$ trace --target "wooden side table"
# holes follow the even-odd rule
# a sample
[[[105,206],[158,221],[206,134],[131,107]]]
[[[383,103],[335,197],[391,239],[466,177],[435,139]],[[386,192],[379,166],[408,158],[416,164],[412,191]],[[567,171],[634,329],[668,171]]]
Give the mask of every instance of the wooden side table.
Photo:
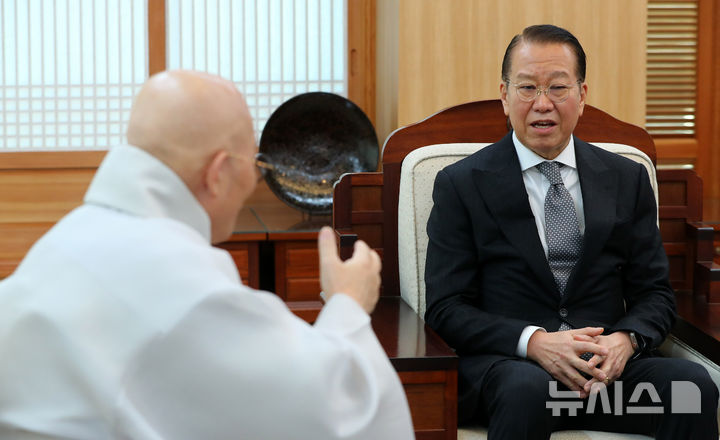
[[[434,331],[427,326],[424,322],[400,296],[383,296],[379,301],[371,317],[374,331],[398,374],[405,390],[413,421],[416,439],[434,439],[455,440],[457,436],[457,356]]]
[[[314,322],[322,306],[319,296],[320,289],[319,274],[319,257],[317,249],[317,235],[321,227],[331,224],[331,216],[310,216],[285,205],[260,205],[252,208],[268,232],[267,240],[273,246],[274,266],[274,292],[282,298],[294,313],[309,322]]]
[[[238,268],[244,284],[254,288],[274,292],[283,299],[294,313],[308,322],[314,322],[322,306],[319,296],[320,289],[319,276],[319,257],[317,249],[317,235],[321,227],[331,223],[331,216],[310,216],[280,203],[264,203],[243,208],[236,223],[235,231],[229,240],[217,246],[229,251]],[[261,271],[274,275],[269,280],[261,276]],[[269,252],[261,252],[261,245]]]
[[[246,207],[241,210],[236,223],[235,230],[240,232],[232,234],[229,240],[217,246],[228,251],[234,260],[243,283],[255,289],[260,289],[260,268],[259,243],[267,240],[267,234],[265,229],[251,209]]]

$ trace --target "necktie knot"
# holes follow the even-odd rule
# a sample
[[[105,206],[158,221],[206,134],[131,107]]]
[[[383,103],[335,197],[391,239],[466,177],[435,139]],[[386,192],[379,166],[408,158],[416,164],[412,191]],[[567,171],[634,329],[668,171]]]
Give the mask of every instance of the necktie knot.
[[[559,170],[560,164],[554,161],[544,161],[537,165],[537,169],[548,179],[551,185],[564,184]]]

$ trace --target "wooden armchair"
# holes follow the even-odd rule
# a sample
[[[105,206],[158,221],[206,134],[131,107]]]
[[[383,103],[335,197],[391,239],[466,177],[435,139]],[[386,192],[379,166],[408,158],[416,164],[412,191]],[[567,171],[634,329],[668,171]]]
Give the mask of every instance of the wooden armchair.
[[[498,141],[508,132],[508,126],[499,99],[467,103],[446,109],[418,123],[398,129],[389,136],[383,148],[381,172],[347,174],[336,184],[334,196],[333,224],[339,239],[342,257],[349,257],[355,239],[362,239],[379,252],[383,260],[381,303],[396,301],[401,295],[417,314],[424,311],[424,290],[421,285],[424,261],[407,265],[407,261],[399,261],[398,240],[398,209],[400,193],[402,164],[407,155],[420,147],[438,144],[483,144]],[[702,212],[702,183],[693,170],[656,170],[659,196],[659,225],[671,266],[671,280],[674,288],[693,299],[703,297],[703,301],[720,302],[720,270],[712,261],[712,228],[703,227],[700,223]],[[614,143],[634,146],[646,154],[644,161],[652,178],[656,159],[653,140],[645,130],[618,120],[587,104],[575,132],[578,137],[592,143]],[[412,393],[404,381],[419,438],[456,438],[454,424],[446,418],[443,426],[424,429],[418,425],[420,413],[432,397],[421,393]],[[404,325],[413,326],[413,331],[427,339],[438,340],[437,336],[420,319],[420,314],[413,323],[405,316],[405,322],[392,325],[393,331],[403,332]],[[439,406],[446,412],[455,410],[452,381],[445,381],[444,404]],[[666,343],[666,351],[675,355],[685,355],[687,345],[674,338]],[[405,253],[410,249],[418,260],[423,260],[424,244],[416,247],[401,240],[401,247]],[[705,357],[694,351],[695,360],[705,362],[720,384],[720,369]],[[459,438],[484,438],[481,430],[459,430]],[[373,317],[378,335],[382,341],[384,331],[377,317]],[[467,154],[463,146],[458,146],[458,154]],[[400,212],[404,220],[412,212]],[[564,437],[558,433],[552,439],[577,437]],[[395,314],[382,319],[396,320]],[[443,368],[453,368],[451,362]],[[402,369],[396,365],[403,379]],[[445,353],[453,353],[444,347]],[[425,232],[418,231],[418,237]]]

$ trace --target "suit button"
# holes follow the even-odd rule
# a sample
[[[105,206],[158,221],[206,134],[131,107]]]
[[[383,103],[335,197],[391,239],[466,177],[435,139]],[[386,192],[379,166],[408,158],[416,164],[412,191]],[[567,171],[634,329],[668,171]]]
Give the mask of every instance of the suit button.
[[[568,316],[568,312],[567,309],[563,308],[562,307],[559,311],[559,315],[563,318],[566,318]]]

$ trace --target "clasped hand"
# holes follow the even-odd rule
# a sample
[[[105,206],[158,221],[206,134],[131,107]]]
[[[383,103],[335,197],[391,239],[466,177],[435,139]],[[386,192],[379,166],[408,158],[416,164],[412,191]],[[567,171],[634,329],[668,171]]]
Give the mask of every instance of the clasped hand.
[[[587,397],[595,383],[608,384],[622,373],[626,363],[632,354],[632,350],[627,332],[616,332],[606,336],[602,335],[603,328],[593,327],[554,332],[535,331],[528,344],[528,358],[535,361],[556,379],[567,386],[570,390],[579,392],[582,398]],[[587,352],[593,353],[592,358],[588,361],[583,360],[580,355]]]

